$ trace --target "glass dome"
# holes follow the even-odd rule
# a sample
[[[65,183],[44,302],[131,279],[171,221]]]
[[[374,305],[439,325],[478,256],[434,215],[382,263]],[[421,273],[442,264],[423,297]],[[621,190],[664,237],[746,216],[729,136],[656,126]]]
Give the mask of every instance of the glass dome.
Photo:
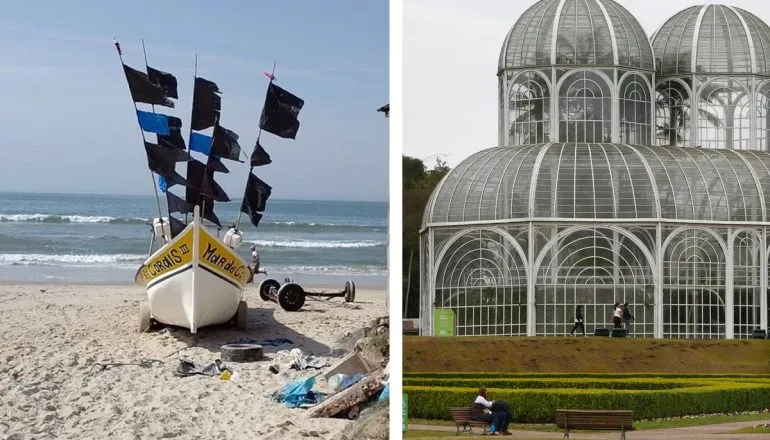
[[[649,70],[655,70],[652,52],[647,36],[635,17],[613,0],[541,0],[525,11],[509,32],[503,45],[499,61],[499,70],[516,69],[531,67],[557,65],[598,66],[621,66]]]
[[[537,144],[546,142],[615,143],[649,144],[653,135],[652,108],[654,60],[649,40],[635,18],[626,10],[612,0],[541,0],[528,9],[510,30],[502,46],[498,69],[499,130],[498,144],[508,146]]]
[[[658,75],[683,75],[696,73],[715,74],[747,74],[770,75],[770,27],[757,17],[749,12],[736,7],[713,4],[690,7],[676,14],[663,24],[652,37],[652,43]]]
[[[484,150],[470,156],[451,171],[432,194],[423,217],[424,227],[466,222],[511,221],[526,219],[558,219],[649,220],[653,221],[682,220],[721,222],[761,222],[770,221],[770,154],[751,151],[693,148],[634,146],[622,144],[576,144],[551,143],[517,147],[498,147]]]

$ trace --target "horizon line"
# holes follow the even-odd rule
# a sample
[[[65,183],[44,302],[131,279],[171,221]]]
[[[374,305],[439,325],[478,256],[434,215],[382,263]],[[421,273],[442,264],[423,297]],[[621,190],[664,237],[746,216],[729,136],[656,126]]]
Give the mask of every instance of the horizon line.
[[[19,194],[42,195],[69,195],[102,196],[115,196],[138,197],[153,197],[153,194],[127,194],[129,193],[116,194],[89,192],[56,192],[34,191],[10,191],[0,190],[0,194]],[[343,202],[366,203],[381,203],[388,204],[388,200],[370,200],[338,199],[321,199],[299,198],[288,198],[276,198],[272,200],[291,201],[326,202]],[[216,202],[219,203],[229,203],[243,199],[239,198],[237,199],[231,199],[230,202]]]

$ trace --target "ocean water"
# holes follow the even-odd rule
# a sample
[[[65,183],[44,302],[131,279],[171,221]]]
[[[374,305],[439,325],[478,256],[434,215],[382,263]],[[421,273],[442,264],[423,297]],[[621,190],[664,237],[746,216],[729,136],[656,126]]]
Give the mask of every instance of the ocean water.
[[[158,214],[154,196],[127,196],[0,193],[0,282],[91,283],[132,283],[135,271],[146,258],[150,249],[151,230],[148,222]],[[240,228],[244,235],[244,243],[237,251],[249,261],[249,245],[254,242],[260,251],[261,263],[271,278],[293,277],[299,283],[341,287],[350,278],[359,286],[384,287],[386,282],[387,204],[374,202],[301,201],[270,199],[258,229],[253,227],[245,214],[241,218]],[[240,200],[216,204],[215,211],[223,225],[220,237],[237,217]]]

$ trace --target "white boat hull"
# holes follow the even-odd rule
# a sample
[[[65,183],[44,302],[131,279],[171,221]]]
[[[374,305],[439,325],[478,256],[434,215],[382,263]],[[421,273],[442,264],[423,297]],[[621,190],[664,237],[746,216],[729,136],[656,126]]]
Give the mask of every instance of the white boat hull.
[[[246,262],[232,249],[204,228],[196,215],[192,223],[169,242],[147,259],[137,272],[134,281],[147,287],[151,317],[161,323],[190,329],[191,333],[196,333],[199,328],[210,325],[225,323],[234,318],[243,295],[244,286],[251,278],[251,273]]]

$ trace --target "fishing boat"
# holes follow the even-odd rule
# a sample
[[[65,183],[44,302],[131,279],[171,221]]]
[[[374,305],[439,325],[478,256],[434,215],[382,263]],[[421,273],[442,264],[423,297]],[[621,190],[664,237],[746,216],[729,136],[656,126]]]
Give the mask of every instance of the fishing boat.
[[[173,99],[178,99],[176,77],[169,73],[150,67],[142,44],[145,60],[145,73],[131,67],[124,62],[120,43],[114,41],[129,88],[140,128],[156,198],[158,214],[153,220],[149,256],[137,270],[134,281],[147,289],[148,299],[139,304],[138,331],[145,332],[159,324],[183,327],[195,333],[204,326],[229,323],[242,330],[248,327],[248,307],[243,298],[244,287],[253,280],[255,269],[236,251],[243,243],[243,232],[239,229],[242,212],[247,214],[252,225],[258,227],[273,188],[257,177],[253,169],[273,162],[259,141],[263,131],[285,138],[294,139],[299,127],[298,115],[304,101],[276,85],[274,73],[264,73],[270,79],[260,119],[256,143],[250,158],[242,153],[237,134],[221,125],[221,91],[216,83],[198,76],[196,55],[193,96],[188,145],[182,135],[182,122],[179,117],[155,112],[155,105],[175,108]],[[231,199],[214,179],[215,173],[230,173],[222,159],[243,163],[242,154],[250,166],[238,217],[221,237],[222,224],[215,212],[215,202],[227,202]],[[174,187],[184,188],[184,196],[173,193]],[[176,170],[180,163],[184,169],[184,175]],[[140,109],[139,104],[150,107],[149,111]],[[161,202],[161,194],[165,195],[166,203]],[[149,140],[154,133],[156,142]]]

